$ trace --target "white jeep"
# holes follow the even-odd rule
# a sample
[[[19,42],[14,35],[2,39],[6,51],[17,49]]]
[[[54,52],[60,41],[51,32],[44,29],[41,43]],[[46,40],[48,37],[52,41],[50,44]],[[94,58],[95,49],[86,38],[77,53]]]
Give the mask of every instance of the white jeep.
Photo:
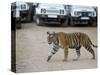
[[[13,17],[17,19],[15,20],[19,20],[20,18],[21,21],[26,20],[27,16],[28,16],[29,6],[26,2],[22,2],[18,1],[17,2],[13,2],[11,5],[11,9],[13,13]]]
[[[62,24],[64,26],[68,25],[67,24],[67,14],[65,10],[64,5],[60,4],[49,4],[42,3],[38,4],[38,7],[36,9],[35,17],[36,21],[36,22],[38,25],[42,25],[43,23],[54,24]]]
[[[70,23],[71,25],[80,24],[87,24],[96,25],[96,20],[97,22],[96,16],[97,16],[96,12],[94,8],[89,6],[79,6],[75,5],[71,5],[69,6],[70,18]]]

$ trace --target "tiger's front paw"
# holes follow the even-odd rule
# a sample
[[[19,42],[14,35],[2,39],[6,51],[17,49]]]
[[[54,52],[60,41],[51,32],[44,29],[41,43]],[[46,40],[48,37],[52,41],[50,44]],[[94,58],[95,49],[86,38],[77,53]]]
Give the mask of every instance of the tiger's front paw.
[[[68,59],[63,59],[63,62],[66,62],[67,60]]]
[[[73,59],[73,61],[77,61],[79,59]]]

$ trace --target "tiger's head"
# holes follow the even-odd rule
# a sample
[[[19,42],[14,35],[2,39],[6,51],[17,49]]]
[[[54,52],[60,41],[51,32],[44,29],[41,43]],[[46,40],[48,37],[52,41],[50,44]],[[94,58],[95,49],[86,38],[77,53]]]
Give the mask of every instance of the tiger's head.
[[[47,40],[49,45],[53,43],[53,44],[57,44],[58,42],[57,37],[55,32],[52,33],[48,32],[47,33]]]
[[[47,32],[47,40],[49,45],[55,42],[55,44],[57,40],[56,39],[56,33],[54,31],[53,33]]]
[[[51,46],[53,46],[53,49],[49,51],[51,52],[49,53],[47,61],[49,61],[54,54],[58,51],[58,42],[56,33],[54,31],[53,33],[47,32],[47,36],[48,34],[47,39],[49,45],[52,44]]]

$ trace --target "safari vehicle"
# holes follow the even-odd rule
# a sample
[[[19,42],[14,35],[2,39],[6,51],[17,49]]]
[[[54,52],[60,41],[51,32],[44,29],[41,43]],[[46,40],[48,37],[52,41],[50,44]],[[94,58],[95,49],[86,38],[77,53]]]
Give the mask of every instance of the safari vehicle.
[[[36,9],[35,17],[37,25],[43,25],[44,23],[51,24],[60,24],[64,26],[67,26],[67,21],[68,23],[67,18],[67,14],[65,10],[64,5],[60,4],[49,4],[42,3],[38,4],[38,7]]]
[[[76,24],[82,24],[80,25],[84,24],[88,24],[94,26],[96,26],[97,19],[96,18],[97,15],[95,9],[93,7],[87,6],[81,6],[73,5],[69,5],[69,10],[70,14],[69,18],[70,16],[70,23],[72,26]]]
[[[24,21],[29,21],[29,17],[30,19],[29,14],[29,4],[25,2],[24,2],[16,1],[18,2],[13,2],[11,5],[11,13],[14,20],[15,18],[15,21],[17,25],[16,26],[17,28],[21,28],[21,22]]]
[[[12,10],[14,14],[13,16],[17,19],[18,18],[20,18],[22,22],[23,21],[27,20],[28,15],[29,11],[29,4],[25,2],[22,2],[18,1],[13,3],[12,2],[11,8],[12,6]]]

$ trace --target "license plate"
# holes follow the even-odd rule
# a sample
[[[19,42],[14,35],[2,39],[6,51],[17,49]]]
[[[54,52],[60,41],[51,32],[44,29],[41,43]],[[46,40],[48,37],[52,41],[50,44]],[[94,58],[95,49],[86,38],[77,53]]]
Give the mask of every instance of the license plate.
[[[57,18],[57,15],[48,15],[48,17],[53,18]]]
[[[81,24],[88,24],[88,22],[81,22]]]
[[[82,20],[89,20],[89,17],[81,17]]]

